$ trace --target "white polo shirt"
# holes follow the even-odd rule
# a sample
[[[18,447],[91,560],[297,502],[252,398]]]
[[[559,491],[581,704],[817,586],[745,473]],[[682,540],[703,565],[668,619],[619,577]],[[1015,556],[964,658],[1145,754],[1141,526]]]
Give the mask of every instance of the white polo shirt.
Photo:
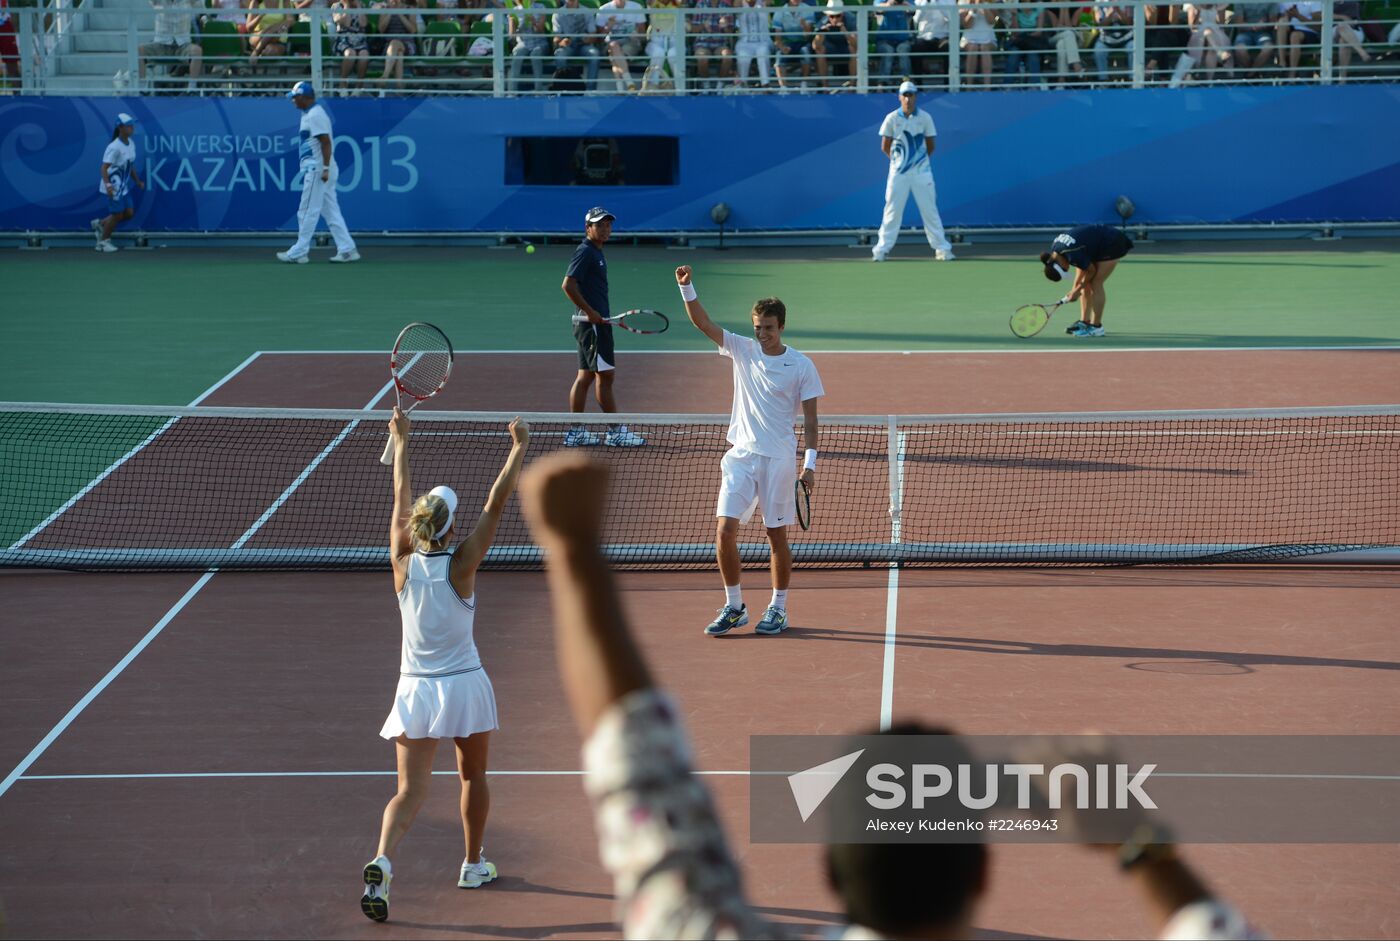
[[[104,151],[102,162],[108,165],[107,178],[113,186],[113,198],[120,198],[129,191],[131,181],[130,172],[136,158],[135,144],[130,141],[123,142],[118,136],[109,142]],[[98,189],[105,197],[107,194],[107,182],[99,178]]]
[[[732,446],[769,457],[793,459],[796,452],[795,420],[802,415],[802,402],[825,395],[816,367],[809,358],[789,346],[777,357],[764,354],[757,340],[725,331],[723,344],[719,352],[733,361],[733,403],[727,439]]]
[[[881,137],[887,137],[893,140],[890,153],[890,174],[901,174],[925,171],[929,166],[926,140],[936,137],[936,129],[932,118],[926,111],[916,108],[914,115],[906,115],[902,108],[893,110],[884,120],[879,131]]]
[[[300,138],[299,151],[299,163],[305,167],[322,168],[322,152],[318,137],[325,135],[333,139],[331,122],[325,109],[318,103],[303,111],[299,131]],[[331,166],[335,165],[333,148]]]

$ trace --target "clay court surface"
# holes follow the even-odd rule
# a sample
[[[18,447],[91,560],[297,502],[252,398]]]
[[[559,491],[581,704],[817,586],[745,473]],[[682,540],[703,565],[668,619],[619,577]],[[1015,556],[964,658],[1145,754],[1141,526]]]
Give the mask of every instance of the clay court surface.
[[[397,678],[398,620],[387,574],[80,575],[0,574],[9,617],[0,675],[0,769],[22,771],[0,795],[0,894],[12,937],[308,937],[585,938],[615,936],[610,897],[577,773],[579,745],[556,678],[545,582],[539,573],[487,573],[480,578],[477,639],[497,692],[503,725],[492,741],[492,813],[486,848],[502,879],[474,893],[454,887],[462,843],[450,751],[441,753],[434,794],[396,857],[392,922],[370,924],[358,911],[359,868],[372,853],[380,811],[393,789],[393,749],[377,736]],[[887,716],[933,720],[970,733],[1073,732],[1091,728],[1117,733],[1400,734],[1397,573],[1386,568],[905,569],[893,594],[888,569],[798,572],[790,604],[794,628],[781,638],[701,636],[722,595],[713,572],[625,574],[621,579],[633,625],[662,681],[677,694],[757,908],[811,936],[842,921],[835,899],[823,886],[818,849],[748,843],[747,736],[763,733],[838,733],[874,728]],[[1352,405],[1395,401],[1400,350],[1162,351],[1136,352],[815,354],[828,391],[824,414]],[[1276,937],[1399,937],[1400,848],[1393,845],[1196,845],[1185,850],[1213,885]],[[992,887],[977,923],[987,937],[1142,937],[1156,930],[1110,860],[1079,847],[995,846]],[[253,358],[201,402],[205,405],[365,408],[384,383],[383,354],[264,354]],[[556,411],[574,368],[570,353],[480,356],[427,408]],[[727,412],[729,372],[717,355],[673,353],[626,358],[617,386],[623,407],[653,412]],[[764,603],[766,572],[745,573],[747,601]],[[290,401],[283,376],[295,374],[301,391]]]

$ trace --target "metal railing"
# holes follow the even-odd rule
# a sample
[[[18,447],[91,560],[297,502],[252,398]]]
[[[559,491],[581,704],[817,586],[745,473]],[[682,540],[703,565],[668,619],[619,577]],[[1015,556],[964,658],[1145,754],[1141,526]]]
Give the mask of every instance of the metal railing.
[[[310,77],[331,95],[478,95],[860,93],[893,90],[906,76],[927,90],[1027,89],[1397,81],[1400,77],[1400,25],[1358,18],[1357,6],[1328,0],[1278,15],[1276,4],[1156,5],[1137,0],[1113,3],[1041,2],[888,3],[877,6],[750,6],[742,0],[713,0],[706,6],[566,6],[419,8],[397,0],[388,8],[292,7],[291,0],[256,0],[254,10],[209,9],[197,0],[157,0],[137,6],[106,7],[115,0],[51,0],[45,7],[15,9],[24,92],[38,94],[153,94],[250,95],[280,93],[292,80]],[[110,26],[121,13],[124,29]]]

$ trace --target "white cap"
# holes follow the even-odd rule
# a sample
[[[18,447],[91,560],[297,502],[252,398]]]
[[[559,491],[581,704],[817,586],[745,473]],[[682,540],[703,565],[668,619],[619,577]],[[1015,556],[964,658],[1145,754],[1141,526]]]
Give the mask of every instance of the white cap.
[[[452,526],[458,502],[458,497],[450,487],[440,485],[429,491],[429,496],[436,496],[440,498],[446,503],[448,510],[448,519],[441,529],[434,536],[434,540],[442,539]]]
[[[898,94],[901,95],[918,93],[918,87],[911,81],[905,81],[898,87]]]
[[[137,123],[135,118],[129,114],[122,112],[117,115],[116,121],[117,125],[134,125]]]

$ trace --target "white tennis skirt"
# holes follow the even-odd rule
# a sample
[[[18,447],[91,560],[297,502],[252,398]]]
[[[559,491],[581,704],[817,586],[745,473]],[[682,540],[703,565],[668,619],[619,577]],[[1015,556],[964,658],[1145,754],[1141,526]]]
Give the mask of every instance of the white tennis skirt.
[[[402,735],[412,738],[461,738],[499,728],[493,687],[484,668],[452,676],[437,678],[400,676],[392,708],[380,733],[385,739],[394,739]]]

